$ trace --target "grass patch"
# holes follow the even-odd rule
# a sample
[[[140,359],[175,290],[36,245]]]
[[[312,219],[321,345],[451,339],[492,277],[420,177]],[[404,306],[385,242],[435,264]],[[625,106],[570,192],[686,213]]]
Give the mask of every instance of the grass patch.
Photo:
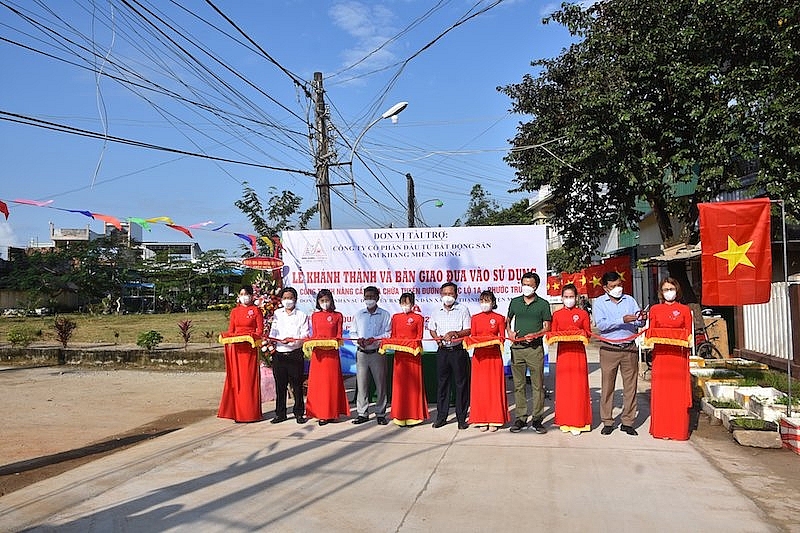
[[[716,408],[725,409],[742,409],[742,406],[736,402],[732,400],[723,400],[713,399],[708,402]]]
[[[216,344],[216,338],[219,332],[227,330],[229,321],[225,311],[215,310],[189,313],[112,315],[62,314],[61,317],[67,317],[75,322],[77,326],[70,337],[70,343],[86,343],[135,344],[140,333],[153,330],[162,334],[164,343],[184,343],[178,324],[181,320],[192,320],[193,330],[214,333],[212,342]],[[36,340],[58,342],[53,325],[56,317],[31,317],[9,318],[0,318],[0,342],[6,342],[9,331],[16,327],[29,327],[37,331],[42,330],[42,336]],[[195,342],[206,342],[206,338],[197,337]]]
[[[785,393],[788,393],[788,376],[786,372],[782,372],[770,369],[757,369],[737,368],[737,371],[744,376],[743,386],[753,386],[772,387]],[[793,383],[793,393],[797,392],[797,382]]]

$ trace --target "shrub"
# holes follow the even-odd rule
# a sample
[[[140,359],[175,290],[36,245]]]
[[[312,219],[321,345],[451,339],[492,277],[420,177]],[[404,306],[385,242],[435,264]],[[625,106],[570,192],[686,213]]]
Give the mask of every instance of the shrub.
[[[29,346],[37,335],[37,331],[30,327],[21,325],[19,326],[15,326],[10,329],[7,335],[7,340],[14,346],[20,346],[25,347]]]
[[[139,333],[136,344],[139,346],[144,348],[149,351],[153,351],[163,340],[163,336],[158,332],[153,330],[149,330],[151,331]]]
[[[213,331],[203,331],[203,336],[207,341],[210,345],[212,345],[215,339],[215,332]]]
[[[178,327],[184,342],[184,349],[186,350],[192,334],[192,320],[183,320],[178,322]]]
[[[65,317],[59,317],[55,319],[53,326],[56,332],[56,336],[62,347],[66,348],[69,340],[77,326],[76,322]]]

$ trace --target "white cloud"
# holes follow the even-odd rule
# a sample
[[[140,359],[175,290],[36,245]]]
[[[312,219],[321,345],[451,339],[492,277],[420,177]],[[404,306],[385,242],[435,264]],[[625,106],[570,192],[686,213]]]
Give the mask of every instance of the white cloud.
[[[385,6],[369,4],[356,1],[346,1],[335,4],[330,8],[329,13],[335,25],[355,39],[353,45],[346,48],[342,53],[344,65],[350,65],[372,54],[356,68],[360,71],[367,70],[383,66],[394,61],[396,56],[390,49],[391,45],[385,47],[375,53],[375,50],[391,38],[396,31],[392,23],[396,18],[393,12]]]
[[[16,246],[17,239],[12,227],[4,220],[0,220],[0,257],[7,259],[8,246]],[[0,218],[4,215],[0,214]]]
[[[540,7],[540,17],[547,17],[557,11],[561,9],[562,2],[549,2]],[[600,0],[581,0],[583,1],[577,2],[580,6],[584,10],[598,2]]]

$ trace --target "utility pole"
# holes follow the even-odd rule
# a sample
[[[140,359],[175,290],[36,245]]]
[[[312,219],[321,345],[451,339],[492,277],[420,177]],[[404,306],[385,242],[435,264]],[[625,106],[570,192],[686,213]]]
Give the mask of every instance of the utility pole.
[[[313,86],[315,101],[315,129],[317,138],[315,158],[315,166],[316,182],[318,190],[318,203],[321,229],[332,229],[331,213],[328,150],[327,114],[324,101],[323,76],[321,72],[315,72]]]
[[[415,214],[416,208],[415,194],[415,190],[413,178],[411,174],[407,172],[406,176],[407,180],[407,205],[408,203],[407,219],[408,227],[411,228],[415,227],[415,222],[416,218]]]

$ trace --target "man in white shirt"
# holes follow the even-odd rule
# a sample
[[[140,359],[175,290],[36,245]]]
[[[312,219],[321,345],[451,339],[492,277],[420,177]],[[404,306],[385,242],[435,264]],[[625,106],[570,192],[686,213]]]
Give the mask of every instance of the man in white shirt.
[[[270,422],[274,424],[287,420],[287,386],[291,386],[294,399],[293,413],[298,424],[306,423],[303,389],[304,371],[303,340],[309,337],[309,323],[308,316],[303,312],[296,309],[297,293],[291,286],[283,289],[281,296],[283,306],[275,311],[269,336],[276,339],[272,365],[276,389],[276,401],[275,416]]]
[[[468,429],[467,412],[469,405],[469,356],[462,344],[462,338],[471,334],[471,316],[467,307],[456,301],[458,294],[457,286],[450,281],[440,287],[441,307],[434,312],[429,323],[430,335],[437,340],[438,347],[436,359],[438,383],[437,406],[437,417],[432,427],[439,428],[446,424],[449,410],[451,384],[455,384],[455,410],[459,429]]]
[[[376,394],[376,401],[374,409],[378,424],[387,425],[386,413],[387,401],[386,387],[387,373],[387,366],[386,357],[378,352],[382,338],[389,338],[391,326],[391,316],[387,311],[379,307],[380,291],[376,286],[368,286],[363,290],[364,308],[355,313],[350,331],[350,338],[355,340],[357,347],[356,355],[357,387],[357,417],[352,423],[357,425],[368,421],[369,393],[370,374],[375,384]]]

